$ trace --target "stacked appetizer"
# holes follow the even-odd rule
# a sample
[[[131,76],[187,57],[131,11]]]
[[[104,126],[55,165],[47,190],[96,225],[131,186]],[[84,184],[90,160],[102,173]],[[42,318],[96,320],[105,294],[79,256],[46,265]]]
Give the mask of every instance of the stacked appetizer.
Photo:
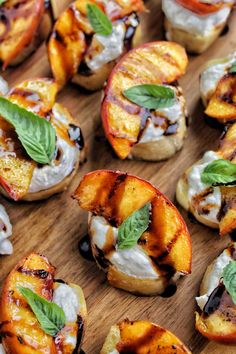
[[[11,243],[8,239],[12,234],[12,226],[8,215],[4,207],[0,204],[0,255],[9,255],[13,253],[13,248]]]
[[[168,40],[174,41],[184,46],[189,52],[200,53],[204,52],[218,37],[226,24],[235,2],[234,0],[210,1],[212,0],[162,0],[162,8],[165,15],[165,24],[166,36]]]
[[[50,8],[50,1],[40,0],[29,0],[25,1],[17,0],[8,0],[6,1],[1,1],[0,10],[0,22],[1,26],[0,45],[0,59],[3,65],[3,69],[6,69],[8,65],[15,65],[20,63],[35,50],[36,50],[41,42],[47,38],[52,28],[52,18]]]
[[[62,191],[66,189],[78,168],[79,162],[83,156],[84,141],[80,128],[68,111],[61,105],[55,102],[56,96],[58,89],[57,85],[53,80],[47,79],[39,79],[25,81],[14,88],[4,97],[0,97],[0,190],[6,196],[16,200],[25,200],[29,201],[47,198],[54,194]]]
[[[145,295],[163,294],[170,284],[175,283],[178,278],[191,272],[191,240],[185,223],[176,208],[163,194],[148,182],[137,177],[119,172],[103,170],[90,173],[84,176],[74,195],[82,208],[89,212],[88,231],[93,255],[99,267],[104,270],[111,285],[133,293]]]
[[[204,155],[201,160],[196,163],[184,173],[177,185],[176,197],[181,206],[192,213],[198,221],[212,228],[219,228],[221,236],[233,232],[236,228],[236,188],[235,184],[236,180],[236,156],[235,152],[236,142],[236,123],[229,127],[221,141],[218,151],[207,151]]]
[[[87,313],[86,309],[86,305],[82,289],[78,286],[73,284],[68,284],[63,281],[54,279],[55,273],[55,268],[49,262],[46,257],[33,253],[26,258],[19,262],[9,275],[6,280],[3,286],[0,302],[0,337],[2,341],[0,345],[0,350],[1,354],[9,353],[14,354],[39,353],[68,354],[77,353],[80,347]]]
[[[186,109],[185,100],[177,81],[185,72],[188,62],[187,56],[185,50],[177,44],[166,42],[153,42],[141,46],[129,52],[117,65],[113,70],[109,78],[106,88],[101,110],[101,115],[106,136],[118,157],[122,159],[129,158],[134,158],[152,161],[157,161],[169,158],[182,148],[186,130]]]
[[[201,284],[200,291],[200,296],[196,298],[200,311],[196,313],[196,328],[205,336],[209,339],[230,344],[236,344],[236,265],[236,242],[228,246],[212,264],[208,267]]]
[[[200,91],[203,102],[206,107],[205,113],[210,117],[216,119],[221,123],[231,123],[236,120],[236,53],[231,53],[228,57],[209,61],[201,75],[200,80]]]
[[[145,321],[132,321],[126,320],[111,327],[110,331],[106,339],[100,354],[124,354],[126,353],[139,354],[192,354],[179,339],[174,334],[155,324]]]
[[[48,51],[49,59],[54,77],[61,87],[70,80],[89,90],[95,90],[101,88],[118,59],[133,46],[138,42],[140,34],[139,27],[139,13],[145,9],[142,0],[129,0],[125,1],[121,0],[77,0],[70,5],[59,17],[54,27],[48,43]]]

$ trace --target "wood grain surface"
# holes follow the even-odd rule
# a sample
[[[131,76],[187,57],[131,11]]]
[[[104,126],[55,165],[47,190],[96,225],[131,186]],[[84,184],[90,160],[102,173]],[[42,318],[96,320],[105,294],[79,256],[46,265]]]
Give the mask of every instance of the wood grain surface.
[[[206,60],[226,55],[236,49],[236,12],[229,21],[229,32],[221,36],[207,52],[200,56],[190,56],[190,64],[186,75],[181,82],[187,101],[191,122],[183,149],[168,161],[160,163],[149,163],[133,161],[120,161],[115,157],[104,138],[99,115],[101,92],[88,93],[73,85],[69,85],[58,95],[58,101],[64,104],[73,114],[80,123],[83,131],[88,150],[86,163],[82,166],[70,187],[65,193],[55,196],[44,202],[26,203],[14,203],[0,197],[0,202],[8,209],[14,228],[13,238],[14,253],[11,257],[0,257],[0,279],[2,283],[8,273],[18,261],[32,251],[36,251],[45,254],[58,269],[58,277],[77,283],[83,287],[88,307],[88,319],[83,348],[86,354],[98,354],[111,325],[125,318],[150,320],[172,331],[183,340],[195,354],[236,354],[236,348],[210,343],[194,330],[195,295],[197,295],[201,279],[209,262],[213,260],[229,242],[229,237],[220,239],[217,232],[190,220],[185,212],[179,208],[187,223],[191,234],[193,245],[193,261],[192,274],[179,282],[177,292],[172,298],[166,299],[159,297],[137,297],[109,286],[104,275],[93,262],[86,261],[80,255],[78,249],[78,241],[87,231],[87,213],[81,210],[71,196],[83,175],[89,171],[106,168],[130,172],[150,181],[175,202],[175,194],[176,182],[184,170],[203,155],[204,150],[216,148],[222,129],[211,126],[205,121],[199,95],[199,74]],[[11,86],[27,78],[51,76],[44,44],[22,65],[3,74]],[[150,12],[142,15],[143,33],[143,42],[163,39],[161,1],[150,0],[145,2]]]

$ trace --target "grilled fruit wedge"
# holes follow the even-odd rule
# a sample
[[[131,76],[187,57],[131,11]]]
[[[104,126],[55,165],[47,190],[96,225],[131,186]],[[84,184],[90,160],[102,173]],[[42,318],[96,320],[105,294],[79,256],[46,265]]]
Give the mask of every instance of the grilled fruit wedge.
[[[125,353],[140,354],[175,354],[192,354],[186,347],[174,334],[155,324],[145,321],[133,321],[125,320],[120,323],[112,326],[101,351],[100,354],[107,354],[114,353],[121,354]]]
[[[226,289],[222,279],[224,268],[232,261],[236,262],[236,243],[232,243],[209,265],[203,278],[200,289],[200,296],[196,299],[200,308],[200,312],[196,312],[196,328],[200,333],[208,338],[208,339],[221,342],[228,344],[236,344],[236,306]],[[231,283],[235,282],[235,273],[233,278]]]
[[[83,139],[81,131],[79,127],[70,114],[63,106],[55,103],[58,86],[53,80],[47,79],[38,79],[34,80],[28,80],[18,85],[9,92],[6,96],[9,100],[28,110],[37,114],[44,119],[48,119],[56,129],[57,137],[57,151],[59,151],[51,166],[47,165],[38,167],[37,163],[30,159],[26,153],[17,137],[13,126],[0,117],[0,147],[3,152],[0,157],[0,190],[6,196],[16,200],[25,200],[29,201],[47,198],[56,193],[64,191],[68,186],[75,174],[81,159],[83,159]]]
[[[185,47],[188,52],[200,54],[207,50],[219,36],[225,26],[231,11],[234,5],[234,1],[217,1],[215,3],[197,0],[162,0],[162,6],[165,17],[165,23],[164,21],[167,39],[178,43]]]
[[[45,352],[54,354],[59,353],[71,354],[80,348],[87,313],[86,309],[86,305],[82,289],[77,285],[58,282],[54,279],[55,273],[55,269],[49,262],[47,258],[38,254],[32,253],[17,264],[7,278],[4,284],[0,301],[0,333],[3,347],[7,353],[16,354],[26,354],[41,353]],[[34,314],[26,301],[19,291],[19,286],[29,288],[37,294],[49,301],[53,301],[63,308],[66,316],[66,324],[56,336],[52,337],[44,332]]]
[[[120,61],[113,70],[109,78],[106,88],[101,110],[101,114],[105,135],[119,158],[124,159],[128,157],[133,158],[155,161],[166,159],[172,156],[182,147],[184,138],[186,131],[186,115],[185,100],[182,94],[182,90],[176,85],[176,81],[185,73],[188,61],[185,50],[177,44],[166,42],[153,42],[141,46],[131,51],[124,57]],[[150,110],[135,104],[128,100],[123,94],[125,90],[141,84],[166,85],[174,91],[175,97],[175,103],[170,107],[162,109]]]
[[[142,0],[135,1],[131,0],[126,1],[120,0],[106,2],[106,4],[96,0],[78,0],[74,2],[61,14],[56,22],[48,43],[48,53],[52,71],[55,79],[61,87],[70,80],[89,90],[96,90],[102,87],[108,76],[111,70],[121,55],[122,55],[133,45],[138,41],[137,37],[141,34],[137,29],[139,25],[139,21],[137,15],[145,9]],[[87,17],[87,4],[96,4],[109,18],[113,24],[113,34],[110,36],[100,36],[95,34]],[[113,43],[113,48],[110,44]]]
[[[45,8],[45,0],[30,0],[26,1],[14,0],[8,0],[0,6],[1,29],[0,46],[0,59],[3,63],[3,70],[9,65],[15,65],[20,63],[34,51],[38,47],[39,43],[46,39],[52,28],[52,20],[49,8]]]
[[[203,158],[186,171],[180,179],[177,185],[176,196],[179,203],[182,207],[193,214],[198,221],[210,227],[219,229],[222,236],[233,232],[236,228],[236,187],[232,185],[224,186],[214,186],[203,184],[200,180],[200,175],[204,167],[215,159],[224,159],[236,164],[236,123],[230,126],[221,140],[219,148],[216,152],[210,151],[204,154]]]
[[[80,207],[90,212],[89,223],[89,235],[93,255],[99,267],[104,270],[111,285],[138,294],[147,295],[162,294],[171,283],[176,281],[182,275],[188,275],[191,271],[191,240],[185,223],[175,207],[164,195],[148,182],[137,177],[119,172],[100,170],[85,175],[74,194],[74,198],[78,200]],[[118,248],[118,229],[122,223],[136,211],[148,203],[150,203],[149,212],[149,226],[139,239],[123,249]],[[132,233],[133,225],[131,221],[129,234]]]

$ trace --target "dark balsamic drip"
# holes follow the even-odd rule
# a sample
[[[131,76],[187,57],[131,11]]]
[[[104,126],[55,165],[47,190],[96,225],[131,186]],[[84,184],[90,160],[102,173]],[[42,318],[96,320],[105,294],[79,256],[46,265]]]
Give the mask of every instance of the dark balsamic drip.
[[[54,279],[54,283],[67,284],[64,280],[60,279]]]
[[[231,236],[232,241],[236,242],[236,230],[232,231],[230,234],[230,238]]]
[[[87,260],[92,261],[94,261],[94,259],[93,255],[89,238],[89,235],[85,235],[85,236],[81,238],[78,245],[81,256]]]
[[[52,37],[57,41],[62,44],[64,43],[64,42],[63,38],[57,30],[54,30],[52,34]]]
[[[81,348],[80,353],[81,354],[86,354]]]
[[[96,248],[96,260],[99,265],[100,265],[102,269],[104,269],[108,268],[109,264],[109,262],[105,257],[104,252],[97,247]]]
[[[73,124],[69,124],[68,135],[71,141],[73,141],[79,150],[82,150],[84,147],[84,140],[82,132],[80,128],[80,127],[77,126]]]
[[[43,270],[37,270],[25,269],[22,267],[20,267],[16,270],[19,272],[27,275],[34,276],[38,277],[42,279],[46,279],[49,275],[49,273],[47,271]]]
[[[126,27],[126,30],[124,42],[125,47],[127,51],[131,50],[132,48],[132,40],[136,32],[137,28],[138,25],[139,25],[139,19],[136,13],[132,13],[131,15],[127,16],[121,20],[125,23]],[[130,21],[130,17],[133,18],[134,22],[136,20],[138,24],[137,24],[137,26],[133,26]]]
[[[83,318],[82,317],[78,315],[77,320],[78,328],[77,335],[77,339],[76,348],[74,349],[73,354],[77,354],[79,349],[80,344],[82,339],[84,326]]]
[[[221,36],[225,36],[229,31],[229,25],[226,25],[222,31],[220,35]]]
[[[80,65],[78,70],[79,74],[83,75],[84,76],[92,76],[93,74],[92,70],[90,69],[84,60],[83,60]]]
[[[231,244],[229,248],[231,259],[236,261],[236,249],[234,245],[235,244]]]
[[[212,292],[203,310],[203,314],[206,316],[208,316],[215,312],[215,311],[219,308],[223,293],[224,293],[225,289],[225,287],[223,283],[220,283],[218,287]]]
[[[165,290],[164,293],[161,294],[161,297],[166,298],[172,297],[175,294],[177,290],[177,288],[176,284],[172,283],[170,283]]]

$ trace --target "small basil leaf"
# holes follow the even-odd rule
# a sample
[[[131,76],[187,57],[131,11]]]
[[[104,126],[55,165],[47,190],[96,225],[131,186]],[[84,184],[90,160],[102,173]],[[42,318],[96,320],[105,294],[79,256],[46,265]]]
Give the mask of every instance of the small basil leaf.
[[[31,289],[23,287],[19,287],[20,292],[27,302],[35,315],[43,331],[47,334],[51,336],[55,337],[60,330],[65,326],[66,319],[65,314],[62,308],[60,308],[57,304],[48,301],[42,297],[32,291]]]
[[[163,85],[158,85],[144,84],[140,85],[134,86],[124,91],[123,95],[132,102],[142,107],[149,109],[153,109],[164,108],[169,107],[173,105],[175,101],[175,97],[174,90],[170,88]]]
[[[212,162],[206,166],[201,175],[201,181],[206,184],[210,184],[213,185],[215,184],[219,185],[223,185],[236,182],[236,164],[234,164],[229,161],[223,159],[219,159]]]
[[[97,5],[93,4],[87,4],[87,16],[92,27],[95,32],[95,33],[106,36],[110,35],[112,32],[112,24],[108,17],[106,15]]]
[[[231,67],[229,71],[229,73],[236,73],[236,62],[234,62]]]
[[[232,261],[224,268],[223,273],[223,282],[227,291],[230,295],[235,305],[236,305],[236,261]]]
[[[14,126],[16,132],[18,137],[27,153],[33,160],[41,164],[49,164],[51,161],[56,148],[56,132],[53,126],[45,119],[21,107],[5,98],[0,97],[0,115],[7,121]]]
[[[145,205],[145,206],[131,214],[120,226],[118,230],[118,248],[121,249],[127,249],[133,247],[137,242],[142,235],[147,229],[149,224],[149,215],[150,203],[149,203]]]
[[[0,6],[5,2],[7,1],[5,0],[0,0]]]

